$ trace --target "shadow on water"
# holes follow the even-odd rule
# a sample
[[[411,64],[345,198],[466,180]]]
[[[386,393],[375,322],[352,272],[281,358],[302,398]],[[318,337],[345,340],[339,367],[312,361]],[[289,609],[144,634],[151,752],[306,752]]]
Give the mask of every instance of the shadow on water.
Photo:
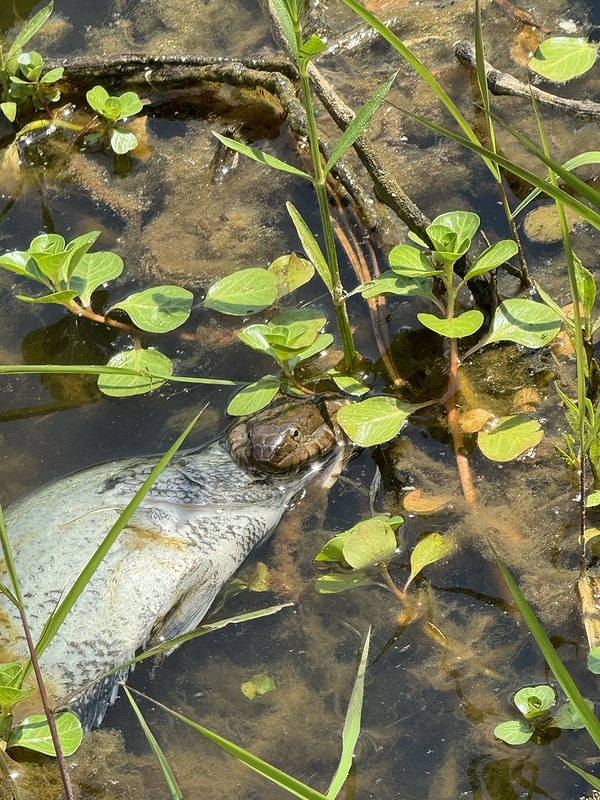
[[[535,455],[501,468],[472,451],[472,467],[481,499],[477,512],[470,514],[463,503],[446,427],[438,409],[424,410],[383,453],[361,452],[328,495],[314,486],[285,517],[274,538],[254,553],[247,569],[265,561],[271,575],[267,591],[233,596],[218,613],[224,616],[288,600],[295,604],[276,616],[216,632],[186,645],[161,662],[135,670],[131,683],[324,792],[339,758],[341,728],[362,642],[369,624],[374,628],[361,738],[343,798],[512,800],[520,797],[575,800],[587,791],[555,756],[586,765],[594,756],[584,732],[567,732],[546,744],[510,748],[493,738],[494,725],[515,715],[511,697],[519,687],[549,681],[548,670],[518,616],[491,558],[486,536],[509,563],[586,696],[597,700],[597,686],[585,668],[584,636],[573,589],[577,563],[575,488],[554,450],[560,436],[548,436]],[[89,230],[102,230],[101,247],[121,253],[128,277],[112,289],[111,301],[151,282],[176,282],[193,290],[198,300],[213,280],[239,267],[263,265],[298,246],[284,209],[289,198],[316,228],[314,198],[289,176],[270,173],[263,165],[228,156],[221,162],[210,130],[244,129],[258,145],[267,140],[278,157],[302,163],[294,139],[271,99],[211,89],[190,99],[166,96],[148,109],[147,156],[123,171],[103,152],[84,157],[57,138],[31,144],[21,169],[2,162],[2,203],[10,203],[0,229],[1,250],[23,249],[43,229],[72,237]],[[2,378],[0,475],[4,503],[74,470],[123,456],[164,450],[201,406],[211,400],[194,444],[223,432],[229,389],[184,389],[174,383],[146,397],[113,400],[99,394],[93,378],[72,376],[10,376]],[[254,2],[55,2],[56,21],[43,41],[47,51],[225,54],[258,53],[272,46],[266,25]],[[391,571],[400,586],[406,581],[410,550],[422,534],[436,529],[454,538],[456,551],[414,584],[416,620],[407,627],[396,599],[378,584],[331,596],[316,593],[314,556],[330,536],[369,515],[369,486],[382,463],[388,476],[376,499],[379,510],[399,514],[408,488],[452,496],[452,503],[431,517],[406,514],[402,549]],[[506,236],[488,179],[474,160],[391,111],[373,120],[373,134],[401,175],[403,186],[430,217],[455,207],[477,210],[492,236]],[[99,364],[128,343],[126,336],[51,307],[20,304],[12,298],[14,275],[0,274],[3,317],[2,362]],[[166,798],[159,774],[125,699],[120,699],[73,760],[80,797]],[[164,748],[186,797],[280,798],[286,796],[150,705],[143,710]],[[516,392],[525,386],[537,392],[537,412],[555,432],[563,424],[552,384],[563,375],[559,357],[502,346],[464,368],[483,405],[508,414]],[[160,341],[180,373],[251,381],[272,367],[246,351],[236,338],[237,324],[196,306],[188,325]],[[386,4],[390,14],[405,15],[403,36],[458,96],[471,97],[468,75],[453,62],[453,41],[471,36],[472,2],[404,4]],[[445,356],[438,339],[417,328],[418,303],[391,300],[387,310],[393,354],[420,400],[441,395],[445,382]],[[356,106],[391,68],[388,50],[378,44],[324,62],[341,95]],[[491,61],[501,68],[515,68],[504,42],[517,40],[513,22],[497,5],[485,10]],[[531,268],[557,296],[566,291],[559,249],[527,239]],[[558,121],[555,145],[560,160],[592,147],[593,127]],[[402,69],[393,102],[434,118],[439,113],[408,71]],[[56,795],[55,770],[40,764],[23,781],[24,798]],[[261,671],[273,676],[277,690],[250,702],[240,686]],[[351,308],[366,355],[377,360],[367,314],[356,302]],[[598,242],[583,225],[575,234],[577,253],[593,264]],[[0,9],[1,29],[41,4],[15,2]],[[525,134],[535,137],[535,120],[521,107],[506,112]],[[566,4],[553,0],[543,10],[554,27],[568,12]],[[381,248],[404,240],[404,226],[391,221]],[[353,22],[333,1],[330,21],[350,27]],[[297,306],[316,298],[303,289],[291,299]],[[347,262],[344,266],[348,286],[358,282]]]

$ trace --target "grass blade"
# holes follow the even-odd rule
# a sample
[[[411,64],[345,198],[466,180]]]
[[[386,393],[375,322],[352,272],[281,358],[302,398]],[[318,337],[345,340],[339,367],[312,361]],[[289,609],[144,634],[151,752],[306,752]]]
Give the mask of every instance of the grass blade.
[[[168,707],[141,692],[132,688],[135,694],[143,697],[204,736],[239,761],[280,787],[303,800],[329,800],[326,796],[258,757],[241,747]]]
[[[159,461],[150,474],[125,508],[81,573],[65,597],[46,623],[36,647],[37,656],[40,657],[58,631],[67,615],[91,579],[93,575],[121,532],[126,526],[159,475],[163,471],[182,444],[196,423],[202,411],[189,423],[185,430]]]
[[[124,691],[129,700],[149,744],[158,762],[170,792],[171,797],[175,800],[183,800],[183,795],[177,783],[176,779],[164,754],[141,712],[138,705],[132,695],[127,686],[123,684]]]
[[[596,790],[600,790],[600,779],[592,774],[587,772],[560,756],[557,757],[575,772],[583,778]]]
[[[568,699],[579,714],[585,725],[586,730],[596,745],[600,748],[600,721],[589,707],[570,674],[564,665],[541,624],[504,563],[492,548],[497,563],[512,596],[528,628],[533,636],[547,663]]]
[[[347,778],[353,762],[353,756],[356,744],[361,728],[361,718],[363,702],[365,677],[370,640],[371,630],[369,627],[365,641],[359,666],[349,702],[342,734],[342,752],[339,763],[326,795],[329,800],[334,800],[341,790]]]
[[[0,375],[17,374],[93,374],[97,375],[110,374],[120,374],[168,381],[205,384],[235,386],[242,385],[246,382],[206,378],[167,376],[156,374],[149,371],[141,371],[132,369],[99,365],[95,366],[91,365],[0,365]]]

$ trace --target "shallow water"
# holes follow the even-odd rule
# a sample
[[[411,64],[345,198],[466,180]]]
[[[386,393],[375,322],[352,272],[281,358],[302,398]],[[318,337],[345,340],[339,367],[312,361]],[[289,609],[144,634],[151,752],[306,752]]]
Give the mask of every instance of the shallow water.
[[[327,496],[316,486],[286,517],[275,537],[252,558],[269,566],[271,585],[267,594],[245,593],[227,601],[219,616],[290,600],[296,604],[278,615],[223,630],[184,646],[160,664],[137,669],[131,684],[325,792],[340,753],[340,733],[362,643],[369,625],[374,626],[362,731],[344,798],[562,798],[582,797],[587,789],[555,756],[592,768],[596,754],[584,732],[564,732],[552,743],[512,749],[493,738],[494,724],[513,715],[511,696],[519,687],[548,681],[547,669],[509,600],[484,538],[486,534],[510,565],[586,696],[597,699],[597,683],[585,670],[584,636],[573,588],[577,566],[575,485],[553,449],[565,427],[552,382],[572,389],[569,357],[505,347],[480,354],[465,371],[482,405],[507,414],[520,387],[535,388],[548,435],[533,457],[501,467],[473,452],[470,464],[481,499],[476,513],[464,506],[442,416],[435,410],[414,420],[388,451],[399,481],[378,495],[379,507],[397,512],[406,486],[453,496],[452,506],[430,517],[409,517],[403,532],[404,548],[391,572],[401,586],[407,578],[408,552],[422,532],[437,530],[455,538],[455,554],[425,571],[427,580],[414,589],[416,620],[404,629],[397,600],[378,585],[333,596],[316,594],[314,557],[328,537],[369,515],[368,491],[376,470],[372,453],[362,452]],[[199,298],[212,280],[237,268],[262,265],[298,246],[283,205],[290,198],[316,225],[313,199],[296,180],[239,158],[216,170],[211,129],[247,124],[247,109],[263,122],[256,141],[282,158],[299,158],[294,139],[269,100],[250,98],[242,114],[235,93],[226,119],[194,100],[177,113],[151,107],[148,122],[149,155],[117,178],[110,157],[55,153],[41,183],[39,164],[17,170],[1,163],[3,204],[25,182],[0,228],[1,250],[23,249],[44,228],[72,237],[93,228],[103,231],[97,247],[116,250],[125,259],[127,279],[117,283],[114,298],[155,282],[180,282]],[[164,450],[204,403],[211,403],[194,436],[197,443],[224,430],[229,389],[168,386],[147,397],[115,400],[100,396],[91,378],[2,377],[0,473],[3,503],[77,469],[123,456]],[[80,52],[245,55],[269,52],[274,48],[258,4],[247,0],[180,2],[56,2],[52,26],[37,47],[52,56]],[[493,188],[480,163],[391,110],[376,116],[371,129],[402,185],[429,217],[456,208],[478,211],[491,238],[507,235]],[[51,307],[20,304],[11,296],[23,286],[8,273],[0,275],[3,362],[97,363],[124,343]],[[125,698],[121,699],[71,762],[82,797],[165,797],[169,796]],[[286,795],[147,703],[143,709],[167,754],[186,798],[280,798]],[[472,2],[387,3],[381,13],[398,16],[401,36],[471,114],[470,76],[453,59],[453,42],[471,36]],[[160,342],[182,373],[250,381],[272,367],[251,355],[236,340],[237,323],[196,307],[189,324]],[[441,393],[444,358],[436,342],[416,331],[419,303],[390,300],[386,313],[396,358],[425,399]],[[377,43],[320,63],[344,99],[355,107],[396,64],[386,47]],[[484,8],[489,61],[499,68],[523,74],[515,62],[531,43],[499,6]],[[531,271],[563,303],[568,298],[560,247],[524,238]],[[597,126],[547,116],[555,156],[560,161],[595,146]],[[440,110],[405,66],[390,97],[395,104],[440,122]],[[587,8],[553,0],[534,10],[554,30],[570,19],[584,28]],[[536,138],[536,121],[522,101],[499,99],[498,111],[527,135]],[[23,796],[56,796],[53,764],[31,767]],[[334,0],[317,5],[317,20],[342,32],[355,22]],[[240,691],[241,684],[260,671],[273,676],[277,690],[251,702]],[[374,361],[378,354],[365,309],[354,300],[360,349]],[[588,267],[596,263],[598,234],[578,225],[574,247]],[[382,252],[405,237],[404,225],[391,219],[379,244]],[[597,71],[568,90],[591,96],[598,92]],[[312,284],[285,303],[326,302]],[[508,296],[517,293],[514,279],[503,277],[499,289]],[[508,134],[501,141],[508,156],[516,152]],[[348,287],[357,282],[346,262],[343,269]],[[33,4],[22,2],[15,9],[25,17]]]

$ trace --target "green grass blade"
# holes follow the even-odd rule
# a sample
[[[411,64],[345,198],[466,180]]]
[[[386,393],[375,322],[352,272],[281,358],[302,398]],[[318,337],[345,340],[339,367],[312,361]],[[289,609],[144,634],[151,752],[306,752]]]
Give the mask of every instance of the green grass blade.
[[[482,100],[489,138],[490,148],[493,152],[497,152],[495,131],[492,117],[490,113],[491,109],[490,97],[486,74],[485,61],[485,53],[481,17],[481,7],[480,0],[476,0],[475,7],[475,26],[474,30],[476,61],[476,73],[479,90]],[[501,174],[497,165],[490,161],[488,165],[492,170],[495,178],[499,183],[501,180]]]
[[[170,792],[171,797],[175,800],[183,800],[183,795],[177,783],[176,779],[164,754],[141,712],[138,705],[126,685],[123,685],[124,692],[128,698],[149,744],[158,762]]]
[[[332,292],[332,280],[328,264],[318,243],[314,235],[301,215],[291,202],[287,202],[286,207],[291,218],[303,248],[306,254],[318,273],[330,293]]]
[[[438,99],[452,116],[468,139],[474,142],[479,143],[476,135],[468,122],[459,109],[432,73],[392,31],[373,14],[366,9],[356,0],[344,0],[342,1],[379,33],[405,60],[419,75],[430,88]],[[487,159],[483,158],[492,174],[496,175],[494,164]]]
[[[592,774],[587,772],[560,756],[557,757],[575,772],[583,778],[595,789],[600,790],[600,779]]]
[[[387,81],[380,86],[375,91],[362,107],[348,126],[337,142],[324,168],[324,173],[327,174],[348,149],[353,145],[356,140],[364,131],[375,113],[385,98],[391,87],[398,73],[397,70]]]
[[[497,563],[512,596],[528,628],[533,636],[547,663],[566,696],[585,724],[585,728],[597,747],[600,747],[600,721],[589,707],[570,674],[564,665],[546,633],[506,566],[492,548]]]
[[[339,763],[326,795],[329,800],[334,800],[341,790],[347,778],[353,762],[353,756],[356,744],[361,728],[361,718],[363,702],[365,677],[370,640],[371,629],[369,628],[365,641],[359,666],[347,710],[342,735],[342,752]]]
[[[403,109],[403,113],[420,122],[430,129],[454,141],[468,149],[490,160],[541,190],[542,192],[572,209],[593,226],[600,229],[600,214],[576,198],[530,171],[504,157],[498,153],[494,153],[481,145],[446,128],[429,121],[420,116],[411,113]],[[582,182],[555,162],[544,156],[541,160],[545,162],[549,159],[551,168],[562,177],[564,172],[568,178],[564,178],[571,186],[576,181]]]
[[[0,505],[0,542],[7,570],[12,586],[12,591],[2,583],[1,590],[7,597],[12,602],[19,608],[23,608],[23,599],[21,591],[20,584],[7,531],[2,507]]]
[[[65,597],[46,623],[36,647],[36,653],[39,658],[56,634],[67,615],[87,585],[103,559],[121,532],[126,526],[157,478],[165,468],[184,441],[196,423],[202,410],[190,423],[153,469],[148,477],[125,508],[81,573]]]
[[[313,182],[313,178],[305,172],[285,162],[258,149],[244,144],[234,139],[219,134],[213,131],[213,136],[219,140],[222,144],[252,160],[262,163],[272,168],[298,176]]]
[[[162,709],[180,721],[197,731],[239,761],[252,769],[273,783],[303,800],[329,800],[326,796],[258,757],[241,747],[179,713],[139,691],[131,689],[136,694],[143,697],[156,706]]]
[[[600,151],[586,151],[564,162],[560,165],[562,168],[570,171],[584,165],[591,164],[596,164],[600,163]],[[513,219],[515,217],[540,194],[540,189],[534,189],[512,212]]]

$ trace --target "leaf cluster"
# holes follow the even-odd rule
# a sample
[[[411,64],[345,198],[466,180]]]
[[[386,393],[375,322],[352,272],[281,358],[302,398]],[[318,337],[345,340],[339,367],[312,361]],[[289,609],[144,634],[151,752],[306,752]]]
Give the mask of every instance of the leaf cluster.
[[[130,91],[126,92],[119,96],[110,96],[102,86],[96,85],[86,93],[86,99],[91,108],[103,119],[103,123],[99,130],[87,135],[87,140],[94,143],[103,138],[108,139],[111,149],[118,155],[124,155],[137,147],[138,141],[134,133],[128,130],[121,124],[131,117],[139,113],[143,109],[143,104],[137,93]]]

